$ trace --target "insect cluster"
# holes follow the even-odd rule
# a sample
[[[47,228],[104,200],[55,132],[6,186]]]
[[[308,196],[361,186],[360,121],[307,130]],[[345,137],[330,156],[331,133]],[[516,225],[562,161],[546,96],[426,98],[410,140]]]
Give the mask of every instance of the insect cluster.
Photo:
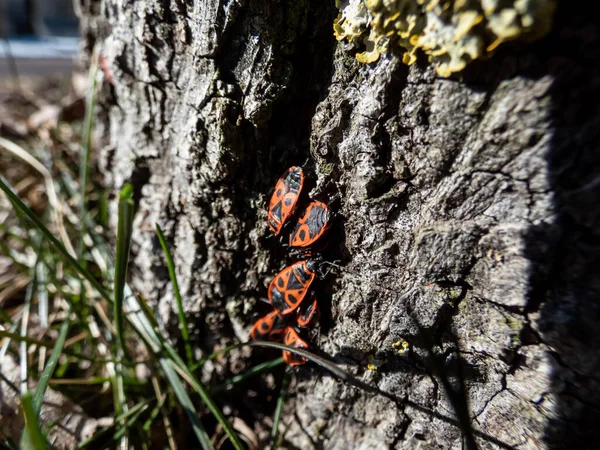
[[[326,204],[316,201],[311,201],[300,215],[299,219],[295,221],[296,209],[304,183],[304,174],[302,168],[294,166],[288,169],[277,182],[269,204],[268,217],[268,226],[278,237],[287,224],[295,223],[289,237],[289,245],[298,250],[298,254],[313,258],[298,261],[285,268],[274,277],[268,288],[268,301],[274,310],[257,320],[250,333],[253,340],[283,341],[288,346],[301,349],[307,349],[308,345],[300,336],[297,328],[306,328],[314,325],[318,322],[320,313],[316,297],[310,285],[321,272],[321,261],[313,257],[309,250],[330,226],[331,214]],[[304,364],[307,358],[283,350],[283,357],[286,363],[292,366]]]

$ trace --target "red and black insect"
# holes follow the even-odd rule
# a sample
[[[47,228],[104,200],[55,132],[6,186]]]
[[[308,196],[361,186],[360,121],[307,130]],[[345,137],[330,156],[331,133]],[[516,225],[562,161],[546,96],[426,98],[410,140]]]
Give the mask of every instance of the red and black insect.
[[[320,316],[320,310],[317,301],[316,297],[313,296],[312,300],[302,307],[298,314],[297,319],[297,326],[304,328],[312,326],[318,323]]]
[[[284,344],[294,348],[307,350],[309,347],[307,343],[301,339],[297,332],[292,327],[288,327],[285,329],[284,340]],[[294,354],[289,351],[285,350],[283,352],[283,356],[285,363],[291,366],[303,365],[307,361],[305,357],[295,354]]]
[[[294,166],[288,169],[281,177],[277,183],[269,204],[268,217],[269,228],[278,236],[285,222],[291,215],[295,207],[304,183],[304,173],[300,167]]]
[[[315,277],[317,270],[317,261],[312,260],[300,261],[287,267],[274,277],[269,286],[268,291],[268,299],[270,303],[279,316],[282,317],[292,312],[299,306],[306,295],[311,284]]]
[[[105,80],[110,84],[114,86],[114,81],[110,72],[108,61],[102,52],[101,54],[100,52],[100,65],[102,70],[104,74]]]
[[[317,201],[313,201],[308,205],[299,220],[290,236],[289,242],[292,247],[307,247],[311,245],[321,237],[330,226],[330,222],[331,214],[326,204]]]
[[[280,318],[274,310],[265,316],[258,319],[255,323],[250,333],[251,338],[254,340],[266,340],[280,342],[284,336],[286,325],[285,321]]]
[[[309,348],[308,344],[301,338],[293,327],[286,325],[285,321],[277,316],[276,312],[274,311],[257,320],[252,329],[250,335],[253,340],[265,340],[279,342],[283,340],[286,345],[296,348],[305,349]],[[299,356],[284,349],[283,354],[284,361],[289,365],[294,366],[306,363],[306,358]],[[307,312],[311,319],[315,314],[309,314],[307,308]],[[314,308],[309,308],[311,312],[314,311]]]

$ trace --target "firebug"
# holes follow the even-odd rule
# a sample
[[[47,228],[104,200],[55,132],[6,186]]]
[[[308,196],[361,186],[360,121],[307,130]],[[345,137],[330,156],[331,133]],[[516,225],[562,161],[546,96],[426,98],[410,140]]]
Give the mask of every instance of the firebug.
[[[258,319],[255,323],[250,333],[250,335],[253,340],[266,340],[280,342],[283,338],[286,326],[285,322],[277,315],[276,311],[273,311],[265,316]]]
[[[287,327],[285,330],[284,340],[284,344],[291,347],[301,349],[308,349],[309,347],[307,343],[301,339],[297,332],[291,327]],[[292,353],[286,350],[283,351],[283,356],[285,363],[291,366],[301,365],[307,362],[305,357]]]
[[[100,65],[102,70],[104,74],[105,80],[110,84],[114,86],[114,81],[110,72],[108,61],[102,52],[101,54],[100,52]]]
[[[303,213],[290,236],[289,242],[292,247],[308,247],[320,238],[330,226],[330,221],[331,215],[327,205],[321,202],[315,201],[309,204]]]
[[[294,311],[300,304],[306,295],[318,269],[318,262],[314,260],[300,261],[285,268],[273,278],[268,289],[268,298],[270,303],[280,317],[282,317]]]
[[[301,168],[296,166],[292,166],[281,176],[276,185],[269,204],[268,215],[268,224],[270,229],[278,236],[285,222],[291,215],[295,207],[304,183],[304,174]]]
[[[297,326],[304,328],[315,325],[319,321],[320,315],[320,310],[318,306],[316,297],[313,297],[309,303],[299,311],[297,318]]]

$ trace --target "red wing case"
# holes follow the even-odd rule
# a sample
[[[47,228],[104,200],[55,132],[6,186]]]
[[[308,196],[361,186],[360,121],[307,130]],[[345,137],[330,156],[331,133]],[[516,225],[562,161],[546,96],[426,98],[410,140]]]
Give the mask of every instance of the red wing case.
[[[283,339],[286,326],[283,320],[279,317],[275,311],[273,311],[263,317],[258,319],[255,323],[250,333],[251,338],[254,340],[265,340],[279,342]]]
[[[308,349],[309,347],[307,343],[301,339],[297,332],[291,327],[287,327],[285,332],[284,339],[284,344],[291,347],[301,349]],[[285,363],[291,366],[303,365],[307,361],[305,357],[298,355],[286,350],[282,352]]]
[[[304,328],[312,326],[318,323],[320,316],[320,310],[317,301],[316,297],[313,297],[306,307],[302,306],[297,318],[297,326]]]
[[[270,303],[279,316],[282,317],[293,312],[300,304],[306,295],[309,288],[315,277],[315,272],[309,268],[306,261],[300,261],[284,269],[278,274],[274,278],[271,282],[268,289],[268,299]]]
[[[290,245],[296,247],[308,247],[318,240],[325,232],[329,228],[331,215],[327,205],[321,202],[315,202],[309,204],[300,218],[293,231],[290,236]]]
[[[268,224],[270,229],[278,236],[285,222],[291,215],[295,207],[304,183],[304,175],[301,167],[293,166],[288,169],[281,177],[277,183],[269,204],[268,215]]]

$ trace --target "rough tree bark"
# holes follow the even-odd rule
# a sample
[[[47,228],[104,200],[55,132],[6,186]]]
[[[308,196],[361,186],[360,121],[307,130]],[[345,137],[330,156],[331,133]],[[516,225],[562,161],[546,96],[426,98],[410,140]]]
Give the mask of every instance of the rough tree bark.
[[[599,145],[600,116],[599,29],[577,2],[562,2],[551,34],[534,44],[511,47],[449,79],[439,78],[423,57],[410,67],[402,64],[399,48],[370,65],[361,64],[333,37],[334,2],[287,1],[149,0],[144,1],[88,0],[80,4],[86,48],[101,43],[115,85],[103,85],[100,116],[106,142],[100,156],[108,187],[115,189],[130,179],[135,184],[137,209],[133,285],[159,310],[165,331],[177,340],[177,320],[168,277],[154,232],[154,223],[162,224],[174,250],[185,304],[200,353],[247,338],[250,324],[265,310],[257,300],[265,294],[266,280],[278,270],[286,253],[267,230],[265,204],[268,191],[286,167],[307,161],[313,197],[327,200],[337,196],[337,226],[329,235],[328,257],[340,259],[345,268],[322,284],[323,325],[312,345],[364,380],[414,404],[393,401],[340,383],[317,369],[301,368],[284,418],[288,448],[369,449],[392,448],[461,448],[461,431],[450,419],[455,412],[439,376],[444,372],[453,386],[463,379],[480,448],[590,448],[598,444],[600,333]],[[243,351],[210,368],[217,373],[239,372],[266,355]],[[258,425],[269,409],[257,398],[253,411],[242,403],[231,398],[233,412]],[[407,341],[411,349],[400,356],[392,343]],[[268,383],[255,387],[263,393],[271,388]]]

